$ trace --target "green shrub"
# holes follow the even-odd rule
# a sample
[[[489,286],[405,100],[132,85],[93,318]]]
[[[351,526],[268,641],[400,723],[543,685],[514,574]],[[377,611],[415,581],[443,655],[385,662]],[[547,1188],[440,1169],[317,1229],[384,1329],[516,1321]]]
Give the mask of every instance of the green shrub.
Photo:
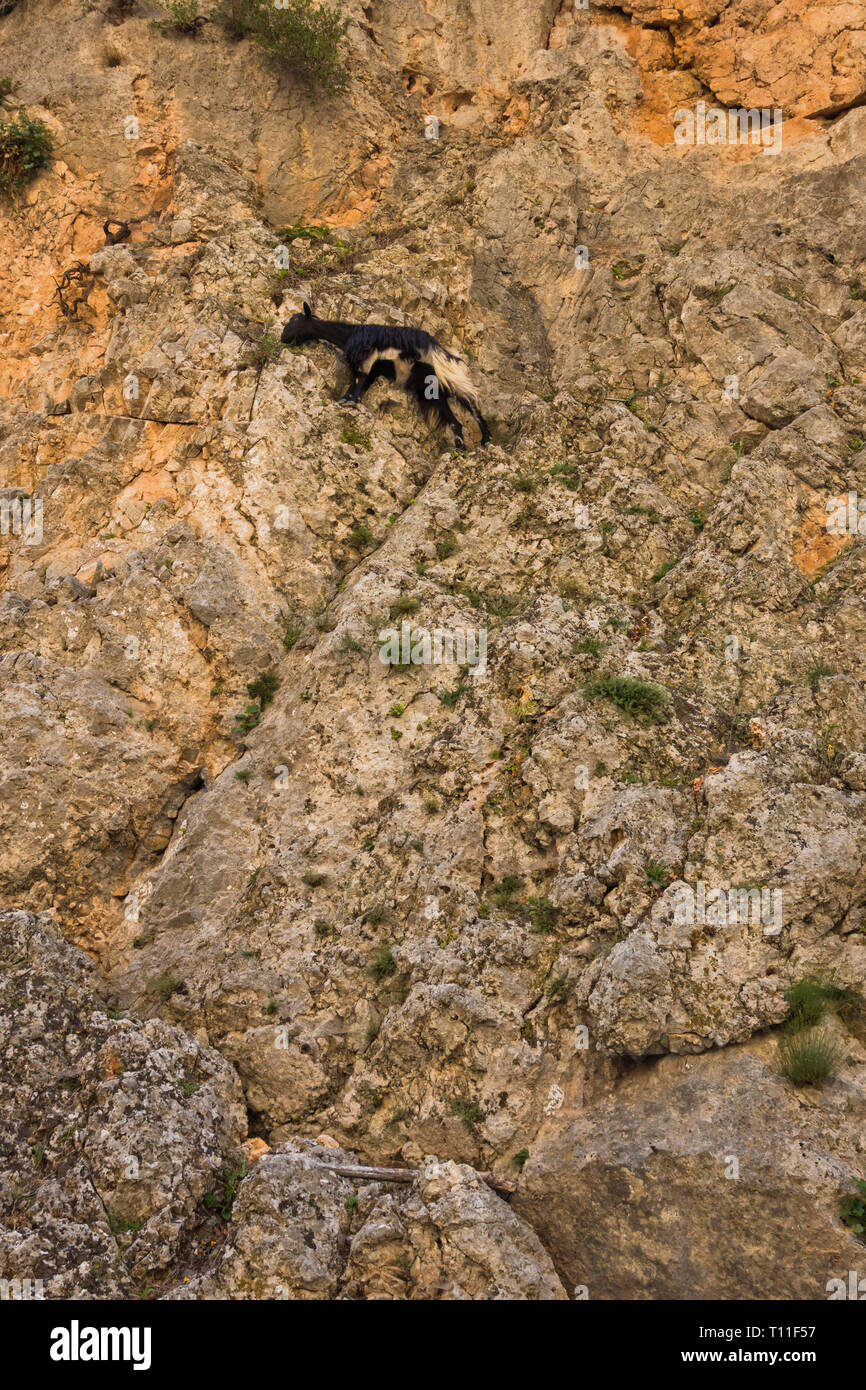
[[[549,998],[555,1001],[563,1000],[570,992],[572,985],[572,980],[568,974],[563,973],[554,977],[549,983],[546,988],[546,992]]]
[[[134,1233],[140,1230],[143,1224],[142,1220],[136,1220],[123,1217],[115,1213],[110,1209],[106,1207],[110,1231],[115,1235]]]
[[[548,470],[550,476],[554,478],[572,492],[579,490],[582,484],[582,479],[578,472],[576,462],[567,462],[554,466]]]
[[[209,1210],[217,1212],[226,1222],[232,1218],[233,1204],[240,1181],[247,1175],[247,1165],[244,1161],[238,1168],[230,1169],[224,1169],[220,1176],[221,1191],[206,1194],[203,1200],[205,1205]]]
[[[171,970],[167,970],[150,980],[148,986],[149,990],[165,1002],[175,993],[184,988],[183,981],[174,975]]]
[[[841,987],[834,990],[833,996],[836,1014],[847,1029],[852,1033],[862,1042],[866,1036],[866,1004],[863,997],[857,990],[847,987]],[[862,925],[860,931],[866,930]]]
[[[454,709],[465,691],[466,687],[465,680],[461,677],[457,684],[450,690],[444,688],[437,691],[437,697],[443,705],[450,709]]]
[[[651,722],[659,722],[664,716],[664,708],[667,702],[667,693],[659,687],[637,678],[617,676],[601,678],[584,686],[584,697],[588,699],[604,698],[610,700],[628,719],[645,719]]]
[[[308,224],[302,217],[295,224],[282,230],[279,235],[282,241],[289,243],[297,239],[318,240],[325,240],[329,238],[331,230],[328,226],[319,224]]]
[[[361,921],[366,924],[378,925],[384,922],[388,919],[389,914],[387,906],[381,902],[375,902],[368,907],[363,913],[361,917]]]
[[[854,1179],[855,1193],[848,1196],[844,1199],[840,1209],[841,1220],[858,1235],[866,1234],[866,1179]]]
[[[527,907],[534,932],[541,934],[552,934],[555,930],[560,910],[552,904],[547,896],[535,895],[530,895],[527,900]]]
[[[820,1088],[824,1083],[833,1079],[843,1059],[841,1050],[835,1040],[827,1033],[813,1028],[788,1034],[779,1044],[778,1058],[781,1072],[797,1086],[812,1085]]]
[[[41,168],[50,167],[53,144],[51,133],[41,120],[27,116],[25,112],[19,111],[13,119],[8,121],[0,115],[0,193],[9,196],[17,193]]]
[[[271,702],[280,684],[280,680],[275,671],[262,672],[255,680],[247,684],[247,691],[250,696],[258,700],[262,710]]]
[[[341,61],[349,20],[341,14],[311,0],[282,0],[278,9],[273,0],[229,0],[220,17],[233,37],[249,36],[267,52],[278,64],[332,92],[346,88],[348,75]]]
[[[655,583],[661,580],[674,566],[678,562],[674,559],[669,559],[662,564],[651,576],[651,582]]]
[[[420,605],[417,599],[407,596],[401,596],[391,604],[389,612],[392,621],[398,618],[416,613]]]
[[[195,36],[206,21],[204,16],[200,14],[199,5],[199,0],[163,0],[163,5],[168,15],[168,20],[159,24],[160,31],[165,35],[173,30],[181,33]]]
[[[457,550],[457,543],[455,538],[449,534],[437,542],[435,546],[437,557],[441,562],[452,556]]]
[[[566,600],[571,600],[581,598],[589,593],[587,587],[581,580],[573,579],[563,579],[558,584],[558,591],[561,597]]]
[[[573,653],[577,655],[585,654],[598,658],[607,644],[603,641],[597,638],[591,637],[586,637],[572,646]]]
[[[108,0],[108,4],[104,14],[107,19],[119,19],[132,13],[135,8],[135,0]],[[98,6],[99,0],[81,0],[82,7],[87,14]]]
[[[489,593],[481,595],[469,590],[464,586],[461,590],[470,600],[475,607],[483,605],[492,616],[499,617],[509,617],[523,606],[523,600],[502,594]]]
[[[478,1103],[469,1101],[462,1097],[454,1097],[449,1103],[450,1112],[460,1118],[465,1125],[471,1129],[475,1127],[481,1117],[480,1107]]]
[[[371,972],[377,980],[382,980],[396,973],[397,966],[390,948],[382,945],[375,953],[371,967]]]
[[[246,16],[246,0],[223,0],[214,16],[223,27],[230,38],[237,40],[244,38],[248,31]]]
[[[280,338],[266,330],[259,341],[253,345],[248,356],[248,361],[250,365],[261,367],[273,361],[279,356],[282,346]]]
[[[823,661],[817,660],[807,673],[807,679],[808,683],[813,690],[816,689],[821,680],[825,678],[834,676],[836,673],[834,669],[828,666]]]
[[[513,900],[522,887],[522,881],[519,877],[506,876],[499,883],[492,885],[489,891],[491,897],[497,907],[505,909],[513,905]]]

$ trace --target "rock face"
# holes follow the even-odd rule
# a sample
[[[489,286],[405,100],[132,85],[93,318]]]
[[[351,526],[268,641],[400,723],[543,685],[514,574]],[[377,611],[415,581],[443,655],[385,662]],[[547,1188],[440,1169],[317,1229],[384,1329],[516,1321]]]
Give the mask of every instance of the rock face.
[[[0,902],[8,959],[5,1277],[43,1279],[48,1297],[363,1298],[600,1298],[817,1297],[856,1251],[839,1206],[866,1162],[860,1145],[866,1005],[866,619],[863,536],[866,532],[866,36],[863,6],[632,3],[611,10],[517,0],[503,26],[500,5],[347,1],[349,88],[323,97],[211,23],[195,38],[153,28],[156,4],[84,12],[78,0],[23,1],[0,14],[12,96],[53,131],[56,162],[28,185],[0,227],[0,714]],[[396,388],[379,380],[353,413],[338,408],[346,371],[324,343],[280,348],[279,327],[307,299],[322,317],[422,326],[467,356],[495,440],[457,455]],[[842,1066],[821,1092],[781,1076],[774,1033],[789,1020],[791,986],[823,980]],[[681,141],[676,128],[701,99],[708,106],[781,109],[773,143]],[[348,1162],[425,1170],[415,1184],[357,1183],[320,1167],[323,1132]],[[424,661],[382,661],[387,640],[440,632]],[[244,1136],[271,1149],[241,1178]]]
[[[0,1160],[0,1279],[41,1281],[43,1298],[129,1298],[172,1267],[203,1198],[217,1183],[222,1169],[237,1151],[246,1128],[241,1088],[233,1069],[219,1055],[159,1019],[137,1022],[109,1011],[94,990],[94,967],[85,955],[59,938],[50,917],[12,911],[0,914],[0,1046],[2,1050]]]
[[[184,1299],[260,1299],[565,1300],[567,1296],[542,1245],[530,1227],[466,1165],[430,1160],[413,1186],[351,1180],[319,1165],[357,1162],[355,1155],[307,1142],[282,1144],[259,1160],[244,1183],[233,1213],[233,1233],[216,1266],[183,1289]]]
[[[816,1104],[812,1096],[795,1094],[775,1072],[771,1049],[765,1041],[708,1055],[700,1065],[682,1058],[665,1058],[651,1073],[624,1079],[613,1097],[600,1101],[540,1142],[526,1166],[515,1207],[540,1233],[569,1289],[591,1299],[713,1299],[767,1300],[827,1298],[828,1284],[862,1261],[862,1243],[838,1225],[838,1208],[827,1195],[863,1169],[864,1152],[863,1050],[859,1047],[831,1093]]]

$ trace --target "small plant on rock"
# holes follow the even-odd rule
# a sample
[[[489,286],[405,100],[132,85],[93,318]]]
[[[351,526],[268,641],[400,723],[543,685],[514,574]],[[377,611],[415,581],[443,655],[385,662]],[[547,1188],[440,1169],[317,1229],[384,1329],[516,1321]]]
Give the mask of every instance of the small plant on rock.
[[[187,35],[196,36],[207,20],[200,12],[199,0],[163,0],[164,8],[168,16],[167,20],[159,23],[160,32],[165,35],[173,31]]]
[[[629,719],[651,722],[659,722],[663,719],[668,697],[665,691],[657,686],[637,678],[621,676],[599,678],[584,687],[584,697],[588,699],[604,698],[610,701]]]
[[[533,931],[539,934],[549,935],[555,932],[559,911],[546,895],[530,895],[527,899],[527,908],[532,925]]]
[[[360,551],[365,549],[369,546],[374,543],[374,536],[369,527],[364,524],[357,524],[352,529],[348,538],[348,542],[352,548]]]
[[[220,1176],[220,1189],[215,1192],[206,1194],[204,1198],[204,1205],[211,1211],[217,1212],[226,1221],[231,1220],[233,1211],[233,1203],[237,1194],[238,1186],[247,1173],[247,1165],[245,1161],[236,1168],[224,1169]]]
[[[861,1236],[866,1235],[866,1180],[861,1178],[853,1180],[855,1191],[843,1200],[840,1210],[841,1221],[856,1234]]]
[[[238,726],[238,732],[243,733],[249,732],[257,726],[260,720],[261,711],[260,706],[256,703],[250,703],[245,708],[243,712],[235,715],[235,719]]]
[[[477,1124],[481,1116],[480,1107],[477,1102],[473,1102],[461,1097],[453,1097],[449,1103],[449,1108],[452,1114],[458,1117],[468,1128],[473,1129]]]
[[[397,969],[396,962],[389,947],[383,944],[376,950],[371,967],[371,972],[377,980],[381,981],[395,974]]]
[[[834,1078],[844,1058],[838,1043],[825,1031],[813,1028],[792,1033],[783,1039],[779,1045],[778,1058],[781,1072],[797,1086],[810,1085],[819,1088]]]
[[[386,921],[389,915],[387,906],[381,902],[375,902],[368,907],[362,914],[361,921],[365,924],[378,925]]]
[[[603,641],[597,638],[591,637],[587,637],[574,644],[572,650],[575,655],[590,655],[597,659],[607,644]]]
[[[184,986],[183,981],[169,969],[149,981],[148,988],[150,992],[157,995],[163,1002],[167,1002],[174,993],[183,990]]]
[[[355,447],[370,448],[371,438],[369,431],[361,431],[350,422],[343,426],[340,435],[341,442]]]
[[[816,690],[821,680],[827,677],[831,677],[836,674],[834,669],[828,666],[821,660],[817,660],[807,673],[807,679],[808,683],[813,690]]]
[[[523,886],[520,878],[512,876],[506,876],[498,883],[492,885],[489,891],[490,896],[496,906],[501,909],[506,910],[514,906],[514,899]]]
[[[280,684],[280,680],[275,671],[271,671],[262,673],[251,682],[247,683],[247,692],[254,699],[258,700],[260,706],[263,710],[272,700]]]
[[[280,338],[266,330],[259,341],[251,347],[248,357],[248,361],[251,366],[261,367],[275,360],[279,355],[282,346]]]
[[[650,859],[645,862],[644,869],[647,880],[651,883],[663,887],[668,883],[671,877],[671,872],[667,865],[663,862]]]
[[[788,1029],[796,1031],[816,1025],[824,1018],[828,1001],[838,995],[837,990],[813,977],[807,977],[790,986],[785,992],[785,998],[791,1009]]]
[[[436,542],[435,548],[438,560],[443,561],[455,554],[457,550],[457,542],[453,535],[448,535]]]
[[[39,119],[30,117],[20,110],[10,122],[0,115],[0,194],[10,197],[19,192],[22,187],[33,178],[39,169],[50,167],[53,142],[49,128]]]

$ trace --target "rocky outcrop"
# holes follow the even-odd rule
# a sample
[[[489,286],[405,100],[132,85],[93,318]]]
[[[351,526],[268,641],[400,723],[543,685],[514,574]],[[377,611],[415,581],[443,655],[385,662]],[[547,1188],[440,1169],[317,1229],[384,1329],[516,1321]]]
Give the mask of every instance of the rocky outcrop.
[[[0,914],[0,1047],[3,1065],[0,1077],[0,1279],[41,1284],[40,1298],[132,1298],[168,1273],[186,1242],[205,1196],[219,1186],[220,1174],[238,1152],[246,1128],[241,1089],[232,1067],[217,1054],[161,1020],[136,1021],[108,1008],[98,996],[93,963],[59,937],[50,918],[14,911]]]
[[[355,1156],[334,1148],[303,1142],[281,1144],[261,1158],[243,1185],[233,1213],[232,1236],[215,1267],[184,1287],[181,1297],[197,1299],[374,1299],[520,1301],[565,1300],[567,1296],[548,1256],[534,1232],[469,1167],[429,1159],[414,1184],[353,1181],[325,1165],[354,1164]]]
[[[621,7],[640,25],[660,26],[670,35],[677,66],[692,72],[723,106],[778,106],[793,116],[831,116],[862,104],[866,93],[866,52],[863,41],[866,12],[860,3],[828,8],[811,0],[750,4],[703,0],[658,4],[656,0],[627,0]]]

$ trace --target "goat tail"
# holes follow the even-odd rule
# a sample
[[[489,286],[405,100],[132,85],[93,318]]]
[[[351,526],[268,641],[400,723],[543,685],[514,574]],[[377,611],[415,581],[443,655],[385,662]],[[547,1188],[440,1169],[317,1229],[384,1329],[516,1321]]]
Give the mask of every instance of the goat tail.
[[[437,345],[429,352],[429,361],[437,377],[444,388],[452,394],[474,413],[478,411],[478,394],[470,378],[468,369],[463,359]]]

